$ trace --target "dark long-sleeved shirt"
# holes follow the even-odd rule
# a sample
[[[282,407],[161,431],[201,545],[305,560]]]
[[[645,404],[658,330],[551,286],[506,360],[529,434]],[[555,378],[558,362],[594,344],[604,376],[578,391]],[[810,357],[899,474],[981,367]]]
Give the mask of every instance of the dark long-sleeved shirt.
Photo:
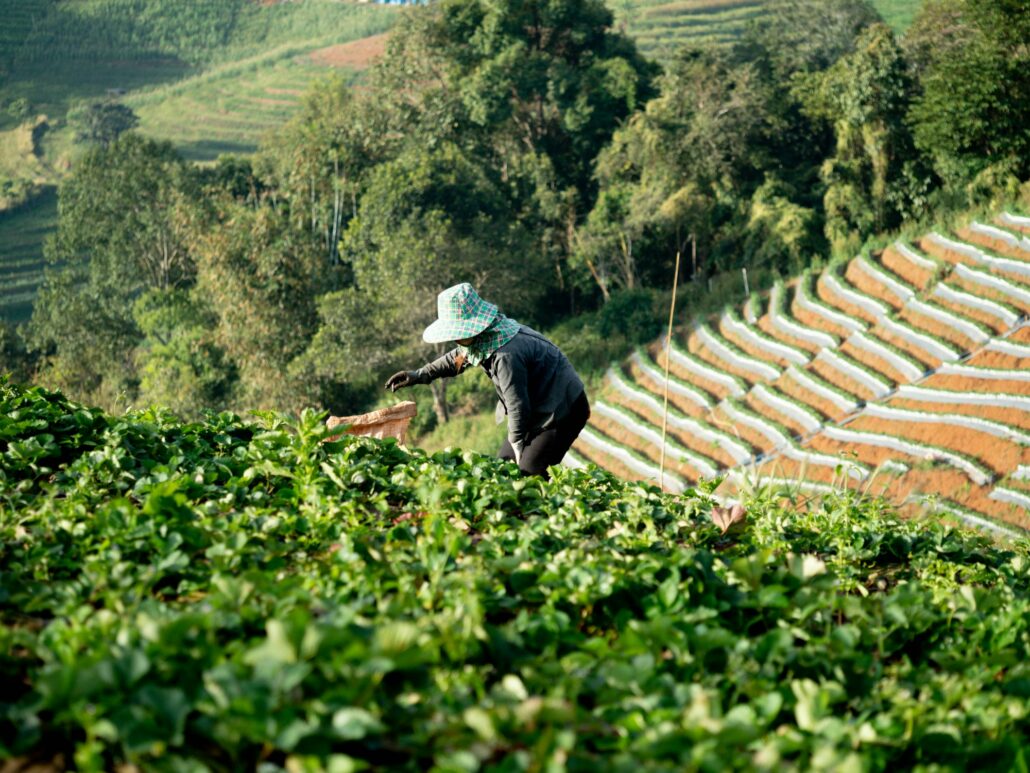
[[[508,441],[520,454],[527,440],[551,426],[568,412],[569,408],[584,390],[583,382],[560,349],[537,332],[522,325],[518,333],[483,362],[482,366],[493,382],[502,407],[508,417]],[[467,363],[459,363],[459,349],[455,348],[415,372],[418,383],[428,383],[438,378],[456,376],[467,368]]]

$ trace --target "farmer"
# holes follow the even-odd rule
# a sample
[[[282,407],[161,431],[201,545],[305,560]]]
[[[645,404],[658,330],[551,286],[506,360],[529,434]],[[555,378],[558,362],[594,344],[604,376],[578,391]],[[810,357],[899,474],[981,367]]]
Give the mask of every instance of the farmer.
[[[424,330],[423,339],[429,343],[456,342],[458,346],[419,370],[395,372],[384,385],[391,391],[416,384],[427,384],[438,378],[456,376],[471,366],[481,365],[494,384],[499,398],[498,422],[502,411],[508,416],[507,438],[499,450],[500,458],[515,461],[524,473],[547,476],[547,467],[560,463],[586,423],[590,413],[583,383],[561,350],[537,332],[503,315],[497,306],[482,299],[470,284],[462,283],[442,291],[438,297],[438,319]]]

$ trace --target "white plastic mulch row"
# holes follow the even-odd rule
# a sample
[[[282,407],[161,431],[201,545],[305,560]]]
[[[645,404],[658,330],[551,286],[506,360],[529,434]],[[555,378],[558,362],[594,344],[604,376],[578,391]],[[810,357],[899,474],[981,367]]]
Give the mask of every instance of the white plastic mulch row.
[[[878,466],[878,470],[886,473],[899,475],[907,473],[910,469],[909,465],[894,459],[887,459]]]
[[[984,348],[987,350],[994,351],[1021,358],[1030,358],[1030,345],[1021,344],[1001,339],[994,339],[987,344]]]
[[[982,432],[1019,443],[1030,444],[1030,434],[1001,423],[962,414],[954,414],[916,411],[891,407],[879,404],[869,404],[862,412],[867,415],[879,418],[916,423],[945,424]]]
[[[953,516],[967,525],[994,532],[1012,538],[1026,537],[1026,533],[1015,529],[1008,528],[964,508],[955,507],[944,503],[932,503],[922,502],[925,506],[930,506],[934,512]]]
[[[960,364],[947,364],[941,366],[936,373],[948,375],[958,375],[966,377],[984,379],[992,379],[1030,382],[1030,371],[1022,370],[1002,369],[982,368]]]
[[[726,433],[711,428],[692,418],[669,413],[667,421],[670,425],[723,449],[737,462],[741,463],[750,459],[751,453],[748,448]],[[646,407],[660,416],[664,414],[664,405],[656,397],[629,383],[616,370],[611,369],[608,374],[609,382],[613,388],[630,400]]]
[[[977,325],[966,319],[961,318],[955,314],[939,307],[926,303],[913,297],[905,306],[910,309],[955,330],[976,343],[981,344],[990,339],[990,335]],[[949,348],[946,352],[954,356],[938,356],[945,361],[951,361],[959,356]],[[937,288],[945,287],[938,284]],[[937,294],[936,288],[933,294]]]
[[[626,449],[614,444],[592,431],[589,427],[585,427],[578,437],[589,445],[619,461],[628,469],[649,479],[659,480],[661,476],[661,471],[659,467],[641,459]],[[676,493],[680,493],[686,489],[685,483],[671,472],[665,472],[664,476],[665,488]]]
[[[677,379],[670,377],[668,381],[669,392],[689,400],[704,410],[708,410],[713,406],[709,397],[696,388],[681,382]],[[630,358],[646,375],[658,384],[664,385],[666,381],[664,373],[656,368],[637,351]]]
[[[628,414],[601,401],[595,401],[591,407],[594,412],[615,422],[621,427],[631,432],[642,439],[658,448],[662,448],[662,438],[660,432]],[[702,476],[713,477],[718,474],[718,470],[709,459],[667,441],[664,446],[666,455],[684,462],[695,468]]]
[[[571,469],[578,469],[583,468],[587,465],[585,461],[570,449],[566,453],[561,463],[562,465]]]
[[[1023,227],[1030,227],[1030,217],[1023,216],[1008,212],[1005,212],[998,217],[998,221],[1008,226]]]
[[[866,432],[828,426],[822,431],[825,436],[841,442],[888,448],[917,458],[944,461],[965,473],[976,485],[985,485],[991,481],[991,475],[971,462],[947,450],[915,443],[879,433]]]
[[[858,403],[853,399],[821,384],[807,373],[797,368],[791,367],[785,373],[801,386],[831,403],[840,410],[849,413],[858,409]]]
[[[974,284],[993,289],[1021,303],[1030,305],[1030,292],[1004,279],[970,267],[964,264],[957,264],[954,269],[954,274]]]
[[[825,304],[809,296],[803,283],[801,289],[796,296],[796,301],[801,308],[830,322],[853,332],[864,331],[868,326],[862,321],[831,308]]]
[[[737,353],[731,349],[716,336],[706,325],[702,325],[695,331],[700,341],[722,359],[734,366],[761,379],[774,380],[780,375],[780,370],[773,366],[751,357]]]
[[[923,270],[932,271],[936,271],[939,264],[935,261],[920,254],[903,242],[897,241],[893,246],[902,256]]]
[[[901,385],[897,391],[897,396],[901,398],[941,404],[956,404],[1011,408],[1030,412],[1030,397],[1018,395],[1001,393],[987,393],[945,390],[909,385]]]
[[[879,323],[882,328],[910,343],[929,355],[945,362],[955,361],[959,359],[959,353],[945,343],[927,334],[918,332],[904,323],[884,317]]]
[[[725,402],[721,407],[729,417],[761,433],[773,443],[774,450],[784,457],[800,463],[835,468],[842,464],[847,464],[849,476],[863,481],[869,474],[868,468],[863,465],[825,454],[807,451],[799,447],[784,433],[773,425],[756,416],[750,415]]]
[[[814,432],[822,426],[821,422],[808,411],[796,404],[774,394],[763,385],[756,385],[752,390],[752,394],[765,405],[797,422],[808,432]]]
[[[824,332],[811,329],[803,326],[779,312],[781,301],[780,296],[783,291],[782,285],[778,284],[771,290],[770,307],[770,317],[773,327],[781,332],[799,339],[822,347],[835,348],[838,344],[834,337]]]
[[[1025,237],[1016,235],[997,227],[977,222],[974,221],[969,227],[969,230],[980,235],[997,240],[1015,249],[1030,253],[1030,240]]]
[[[933,296],[948,302],[985,313],[997,318],[1007,327],[1013,326],[1019,320],[1019,315],[998,303],[951,287],[943,283],[938,283],[933,290]]]
[[[700,377],[721,385],[727,389],[732,396],[742,396],[746,390],[737,379],[717,369],[705,362],[686,352],[681,351],[677,346],[666,343],[663,351],[668,351],[671,360],[683,369]]]
[[[748,343],[762,350],[767,350],[772,352],[795,365],[806,365],[810,360],[808,354],[790,345],[761,336],[750,327],[726,312],[721,319],[721,324]]]
[[[1030,480],[1030,466],[1020,465],[1011,475],[1012,479],[1022,481]]]
[[[1015,505],[1021,507],[1025,510],[1030,511],[1030,498],[1027,494],[996,485],[988,496],[993,500]]]
[[[862,333],[855,333],[847,341],[854,346],[881,358],[908,380],[913,381],[923,377],[924,369],[880,343],[871,339]]]
[[[892,386],[881,378],[872,374],[860,367],[853,365],[836,353],[830,350],[822,350],[815,359],[825,361],[829,366],[872,391],[877,398],[884,397],[892,391]]]
[[[888,307],[875,299],[851,289],[844,287],[840,280],[831,272],[823,272],[821,279],[831,291],[839,297],[858,307],[863,309],[872,315],[875,319],[879,320],[887,316],[890,311]]]
[[[753,475],[738,471],[732,471],[727,475],[727,479],[739,488],[775,487],[789,491],[800,491],[804,493],[827,494],[843,490],[830,485],[812,482],[801,479],[789,479],[771,476]]]
[[[790,438],[777,427],[756,416],[750,415],[738,409],[727,401],[719,404],[724,413],[734,421],[749,427],[765,437],[772,443],[774,449],[779,449],[791,443]]]
[[[1030,277],[1030,263],[1008,258],[989,255],[975,246],[952,240],[934,232],[927,236],[927,240],[952,251],[964,255],[977,263],[992,269],[1008,271],[1023,276]]]
[[[860,256],[852,262],[864,274],[882,285],[893,295],[904,303],[915,296],[915,292],[912,288],[900,281],[890,276],[887,272],[871,263],[866,257]]]

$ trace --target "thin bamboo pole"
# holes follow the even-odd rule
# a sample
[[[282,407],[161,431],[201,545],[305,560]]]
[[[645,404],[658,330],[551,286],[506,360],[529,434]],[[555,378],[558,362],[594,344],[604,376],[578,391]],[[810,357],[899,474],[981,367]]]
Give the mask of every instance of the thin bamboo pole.
[[[679,273],[681,252],[678,250],[676,254],[673,286],[665,351],[664,401],[660,456],[660,487],[664,492],[664,472],[667,426],[669,381],[670,375],[670,352]]]

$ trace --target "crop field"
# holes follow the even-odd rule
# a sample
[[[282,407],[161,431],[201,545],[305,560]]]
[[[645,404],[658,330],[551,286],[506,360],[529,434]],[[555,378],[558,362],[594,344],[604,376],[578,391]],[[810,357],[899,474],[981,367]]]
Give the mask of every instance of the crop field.
[[[849,491],[827,495],[812,507],[805,496],[758,491],[737,508],[718,502],[707,485],[669,495],[648,484],[622,481],[596,468],[554,468],[552,479],[520,478],[514,465],[472,453],[407,451],[392,441],[347,437],[329,443],[321,415],[238,417],[224,413],[193,424],[153,410],[112,417],[45,390],[0,383],[0,642],[0,754],[14,769],[271,771],[358,770],[781,770],[1025,769],[1030,733],[1030,541],[998,546],[981,533],[932,520],[902,521],[881,502]],[[627,452],[626,470],[640,460]]]
[[[609,0],[609,5],[616,17],[616,22],[630,34],[646,54],[659,60],[667,59],[675,49],[688,44],[706,44],[727,45],[737,41],[750,24],[760,20],[766,12],[764,0]],[[922,0],[873,0],[873,4],[895,31],[900,32],[909,27]]]
[[[13,211],[0,213],[0,318],[13,322],[22,322],[28,320],[37,289],[42,282],[44,265],[42,248],[44,237],[54,229],[57,218],[57,190],[50,186],[29,203]]]
[[[903,512],[936,511],[997,533],[1013,535],[1030,531],[1030,501],[1019,482],[1030,475],[1030,244],[1024,231],[1030,219],[1005,212],[992,223],[974,222],[952,234],[932,233],[797,279],[712,320],[696,320],[667,346],[662,339],[609,373],[590,426],[571,451],[568,463],[592,462],[633,479],[662,479],[669,490],[682,490],[717,477],[725,495],[755,486],[789,484],[802,491],[823,491],[837,487],[881,493]],[[720,453],[733,438],[708,435],[694,427],[668,434],[664,475],[660,467],[666,360],[670,375],[671,428],[685,424],[675,413],[686,410],[701,423],[732,432],[751,449],[730,461]],[[707,459],[710,471],[680,462],[688,457]]]

